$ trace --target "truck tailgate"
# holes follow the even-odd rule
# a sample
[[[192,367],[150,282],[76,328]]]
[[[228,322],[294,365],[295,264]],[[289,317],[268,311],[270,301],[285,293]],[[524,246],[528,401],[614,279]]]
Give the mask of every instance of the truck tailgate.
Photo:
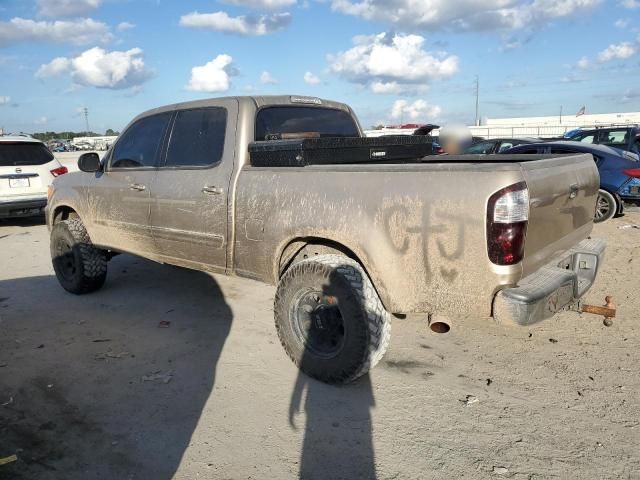
[[[593,157],[588,154],[566,155],[542,159],[534,162],[520,163],[529,191],[530,205],[529,222],[526,239],[523,266],[523,275],[531,273],[559,254],[571,248],[588,236],[592,229],[596,200],[599,188],[599,176]]]

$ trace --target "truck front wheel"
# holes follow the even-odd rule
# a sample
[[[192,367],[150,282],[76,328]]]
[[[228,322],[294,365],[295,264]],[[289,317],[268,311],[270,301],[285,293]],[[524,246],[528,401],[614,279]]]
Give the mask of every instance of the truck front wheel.
[[[387,349],[390,337],[391,317],[382,304],[370,280],[358,263],[347,257],[339,255],[318,255],[292,265],[282,277],[276,293],[274,309],[276,327],[281,342],[287,354],[304,373],[323,382],[334,384],[342,384],[350,382],[365,374],[378,363]]]
[[[71,293],[78,294],[86,294],[100,289],[105,281],[107,273],[107,252],[97,248],[92,244],[88,234],[81,220],[77,218],[71,218],[54,224],[51,232],[50,245],[53,266],[57,278],[62,287]]]

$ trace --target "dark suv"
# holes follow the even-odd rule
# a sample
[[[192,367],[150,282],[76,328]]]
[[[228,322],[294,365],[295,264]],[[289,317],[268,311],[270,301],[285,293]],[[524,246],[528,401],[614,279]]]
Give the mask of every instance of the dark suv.
[[[600,144],[640,154],[640,127],[636,126],[606,127],[601,127],[587,130],[583,130],[573,135],[571,140],[587,143]]]

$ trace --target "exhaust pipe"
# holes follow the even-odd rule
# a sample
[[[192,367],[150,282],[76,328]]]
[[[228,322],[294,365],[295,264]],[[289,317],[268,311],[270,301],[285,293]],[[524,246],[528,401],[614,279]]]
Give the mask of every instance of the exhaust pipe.
[[[451,330],[451,325],[448,319],[444,317],[440,316],[430,315],[428,321],[430,329],[435,333],[442,334],[447,333]]]

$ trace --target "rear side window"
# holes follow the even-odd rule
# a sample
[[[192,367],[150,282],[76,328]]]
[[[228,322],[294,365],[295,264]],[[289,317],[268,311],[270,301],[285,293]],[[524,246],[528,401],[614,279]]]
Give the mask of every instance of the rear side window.
[[[629,148],[629,130],[624,129],[622,130],[617,130],[601,131],[599,138],[599,143],[618,148],[625,149]]]
[[[514,142],[502,142],[500,145],[498,152],[500,152],[499,153],[511,148],[516,145],[518,145],[518,143]]]
[[[226,109],[218,107],[178,111],[176,117],[167,154],[166,166],[207,166],[217,163],[221,160],[224,148],[227,113]]]
[[[541,153],[537,147],[530,147],[532,148],[524,149],[520,149],[515,153],[526,154],[536,154]]]
[[[52,154],[42,143],[32,142],[26,142],[4,143],[0,142],[0,167],[14,166],[41,165],[51,162],[54,158]]]
[[[487,154],[491,152],[494,146],[494,142],[480,142],[471,146],[467,149],[465,153],[470,154]]]
[[[314,138],[325,137],[360,137],[359,131],[351,115],[346,111],[335,109],[319,107],[279,107],[265,107],[257,113],[255,140],[268,140],[284,138],[291,136],[302,136]]]
[[[156,165],[165,132],[171,117],[171,112],[168,112],[143,118],[135,123],[124,132],[115,144],[111,160],[111,168],[115,169],[120,168],[131,168],[152,167]]]

